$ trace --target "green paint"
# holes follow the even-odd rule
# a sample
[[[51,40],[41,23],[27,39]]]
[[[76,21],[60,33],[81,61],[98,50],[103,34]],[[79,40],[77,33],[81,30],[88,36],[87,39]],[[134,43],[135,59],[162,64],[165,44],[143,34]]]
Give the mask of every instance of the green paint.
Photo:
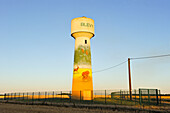
[[[83,23],[83,22],[79,25],[87,27],[93,27],[93,24],[87,23]]]
[[[77,49],[75,49],[74,60],[74,65],[91,65],[91,54],[90,47],[88,46],[79,45]]]

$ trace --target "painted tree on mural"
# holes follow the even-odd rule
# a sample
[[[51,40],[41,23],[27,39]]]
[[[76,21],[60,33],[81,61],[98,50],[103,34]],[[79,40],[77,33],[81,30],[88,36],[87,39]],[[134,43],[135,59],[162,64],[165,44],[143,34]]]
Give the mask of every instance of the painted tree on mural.
[[[74,65],[91,65],[91,54],[90,47],[88,46],[79,45],[77,49],[75,49],[74,61]]]

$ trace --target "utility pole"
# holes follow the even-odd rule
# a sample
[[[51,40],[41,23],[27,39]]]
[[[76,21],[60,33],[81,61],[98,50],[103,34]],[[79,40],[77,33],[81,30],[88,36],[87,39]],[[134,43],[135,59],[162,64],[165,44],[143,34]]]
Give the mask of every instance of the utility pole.
[[[131,80],[131,76],[130,63],[130,58],[128,58],[128,65],[129,77],[129,88],[130,100],[132,100],[132,93]]]

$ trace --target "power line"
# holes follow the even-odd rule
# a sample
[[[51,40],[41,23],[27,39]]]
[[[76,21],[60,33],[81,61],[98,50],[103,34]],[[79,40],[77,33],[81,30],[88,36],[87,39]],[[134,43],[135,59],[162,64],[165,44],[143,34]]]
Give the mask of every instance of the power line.
[[[120,63],[116,65],[112,66],[111,67],[100,70],[92,72],[93,73],[95,73],[105,71],[119,66],[127,62],[127,60],[125,61]]]
[[[166,54],[164,55],[152,56],[142,57],[130,58],[131,60],[142,59],[148,59],[153,58],[166,57],[170,56],[170,54]]]
[[[130,58],[130,60],[144,59],[157,58],[162,57],[166,57],[170,56],[170,54],[166,54],[164,55],[152,56],[142,57]],[[100,70],[92,72],[93,73],[95,73],[105,71],[119,66],[127,62],[128,60],[125,61],[120,63],[116,65],[112,66],[111,67]]]

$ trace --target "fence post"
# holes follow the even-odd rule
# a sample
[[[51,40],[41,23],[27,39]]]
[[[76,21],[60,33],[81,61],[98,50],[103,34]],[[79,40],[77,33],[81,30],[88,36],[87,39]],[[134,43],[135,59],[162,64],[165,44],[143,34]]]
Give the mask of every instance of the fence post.
[[[24,99],[24,92],[23,94],[23,101]]]
[[[11,99],[12,101],[12,96],[13,94],[11,92]]]
[[[12,99],[14,99],[14,93],[12,93]]]
[[[160,102],[160,106],[161,104],[161,91],[159,90]]]
[[[19,94],[19,100],[20,98],[20,92]]]
[[[9,92],[8,95],[8,99],[6,100],[9,100]]]
[[[135,106],[136,104],[136,88],[135,90]]]
[[[38,99],[40,102],[40,91],[38,94]]]
[[[6,100],[8,100],[8,94],[6,94]]]
[[[10,100],[10,94],[8,92],[8,100]]]
[[[46,102],[46,98],[47,92],[45,92],[45,100]]]
[[[70,93],[70,101],[71,103],[71,98],[72,94],[71,96],[71,90]]]
[[[150,93],[148,88],[148,102],[150,106]]]
[[[105,105],[106,103],[106,89],[105,91]]]
[[[4,95],[4,100],[6,100],[6,92]]]
[[[156,94],[157,106],[159,104],[158,95],[158,89],[156,89]]]
[[[142,102],[140,101],[142,101],[141,98],[141,89],[139,89],[139,100],[140,106]]]
[[[121,89],[120,92],[120,99],[122,105],[122,100],[121,93]]]
[[[34,100],[34,91],[32,94],[32,103]]]
[[[81,101],[81,89],[80,91],[80,103]]]
[[[48,91],[48,100],[50,100],[49,94],[50,94]]]
[[[127,101],[128,99],[128,90],[127,92]]]
[[[91,101],[93,104],[93,90],[91,90]]]
[[[8,100],[10,100],[11,99],[10,94],[9,92],[8,94]]]
[[[8,94],[6,94],[6,100],[8,100]]]
[[[125,91],[122,91],[122,99],[125,99]]]
[[[9,95],[9,100],[11,100],[11,92]]]
[[[53,92],[53,102],[54,100],[54,90]]]
[[[14,93],[14,99],[16,99],[16,93]]]
[[[63,101],[62,96],[62,90],[61,93],[61,101]]]
[[[27,93],[27,102],[28,100],[28,91]]]
[[[58,95],[60,95],[56,93],[58,92],[56,92],[55,96],[57,100],[58,100],[57,94]]]
[[[121,97],[123,101],[123,91],[121,91]]]

